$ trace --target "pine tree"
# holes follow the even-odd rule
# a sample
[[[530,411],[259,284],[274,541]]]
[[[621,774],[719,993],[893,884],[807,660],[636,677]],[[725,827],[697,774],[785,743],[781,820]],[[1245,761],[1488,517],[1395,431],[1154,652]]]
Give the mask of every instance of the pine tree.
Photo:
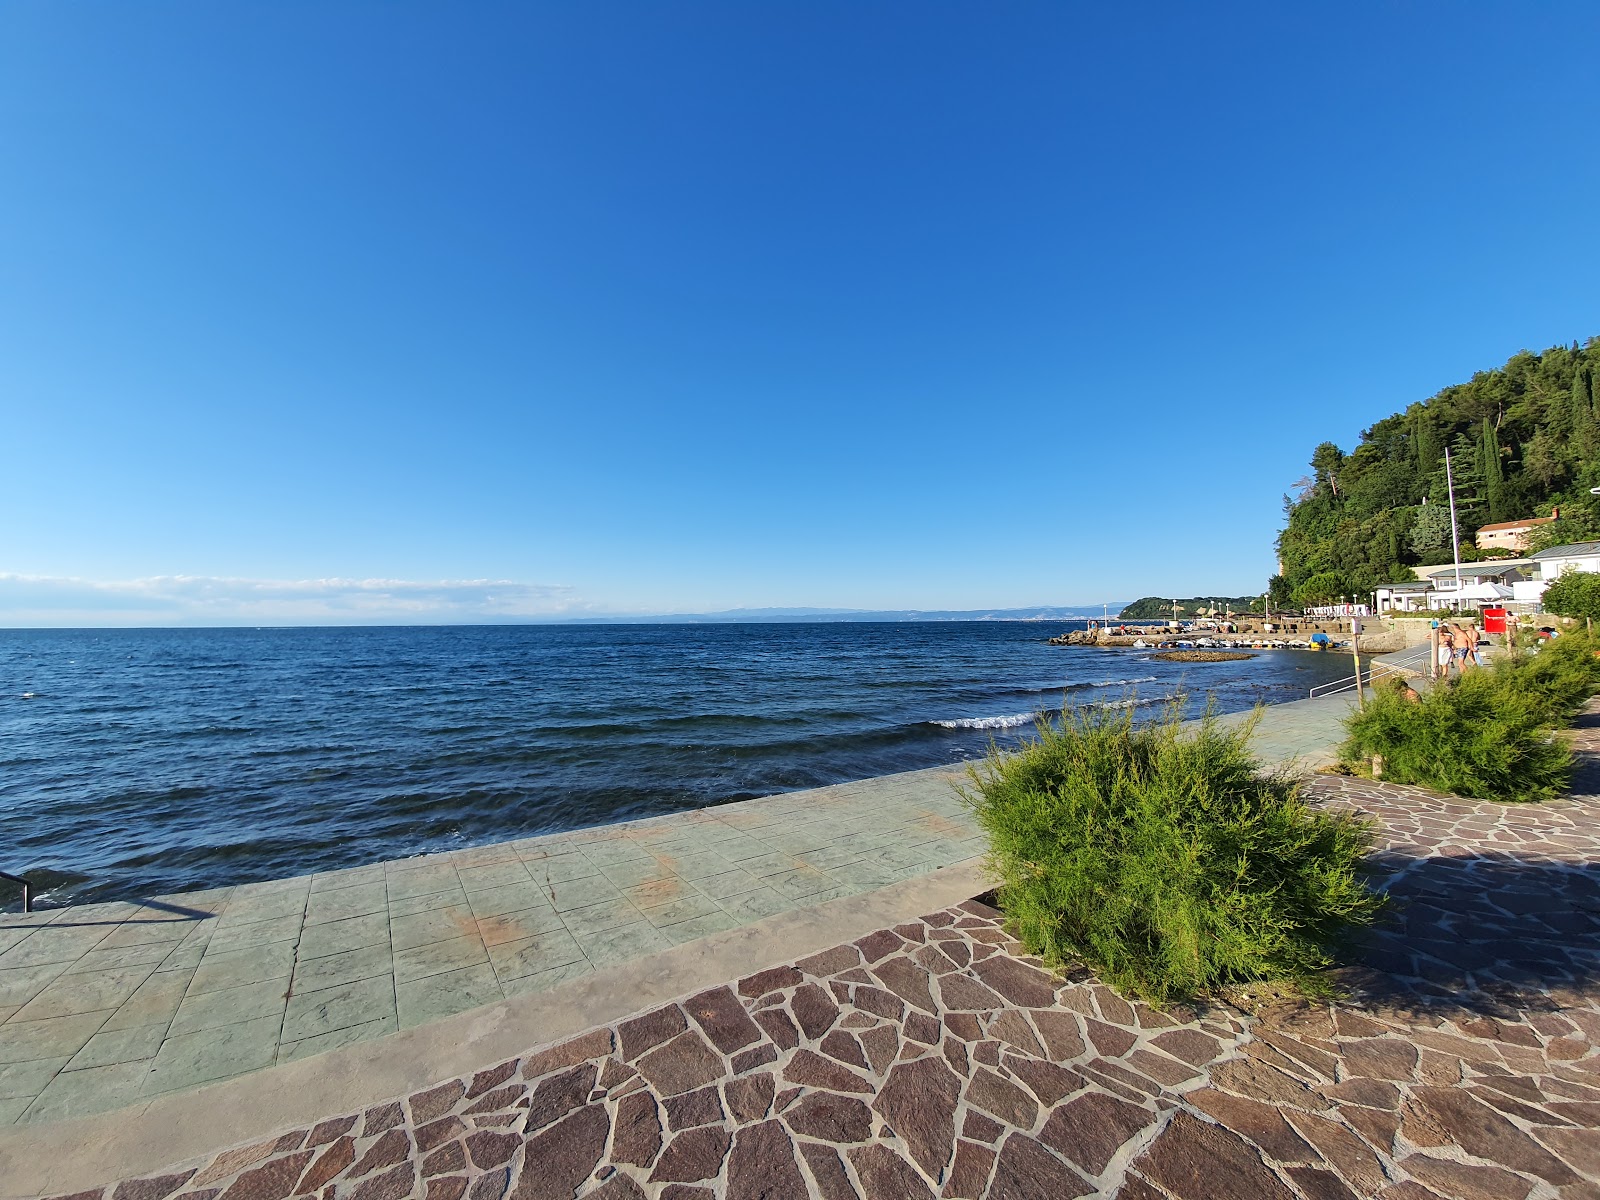
[[[1448,509],[1444,503],[1424,503],[1418,511],[1410,535],[1411,547],[1415,553],[1425,556],[1449,545],[1451,533],[1451,527]]]

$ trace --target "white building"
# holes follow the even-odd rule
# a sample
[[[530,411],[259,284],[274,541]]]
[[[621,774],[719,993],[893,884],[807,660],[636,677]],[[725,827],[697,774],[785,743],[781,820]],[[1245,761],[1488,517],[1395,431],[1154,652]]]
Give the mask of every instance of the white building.
[[[1538,565],[1540,580],[1548,584],[1570,568],[1591,572],[1600,571],[1600,542],[1585,542],[1552,547],[1531,556],[1532,561]]]

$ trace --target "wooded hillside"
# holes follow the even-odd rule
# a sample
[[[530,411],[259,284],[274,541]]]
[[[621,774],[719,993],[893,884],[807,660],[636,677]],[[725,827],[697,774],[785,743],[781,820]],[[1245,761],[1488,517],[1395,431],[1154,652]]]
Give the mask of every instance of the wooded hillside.
[[[1535,530],[1535,547],[1600,538],[1600,506],[1587,490],[1600,484],[1600,422],[1596,393],[1600,383],[1600,336],[1583,346],[1558,346],[1539,354],[1520,352],[1499,369],[1482,372],[1371,426],[1350,455],[1328,441],[1313,451],[1310,473],[1284,501],[1287,524],[1277,540],[1282,573],[1269,581],[1274,606],[1309,605],[1362,596],[1384,583],[1413,577],[1411,567],[1442,564],[1452,559],[1443,452],[1450,450],[1463,560],[1477,558],[1472,536],[1482,524],[1548,515],[1558,506],[1561,519]]]

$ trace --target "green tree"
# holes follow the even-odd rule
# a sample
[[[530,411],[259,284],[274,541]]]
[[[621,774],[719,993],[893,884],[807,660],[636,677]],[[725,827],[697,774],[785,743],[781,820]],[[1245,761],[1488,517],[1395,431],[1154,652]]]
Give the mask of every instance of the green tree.
[[[1569,568],[1548,586],[1542,597],[1542,602],[1545,609],[1558,615],[1576,618],[1600,619],[1600,574]]]
[[[1412,549],[1419,555],[1427,556],[1432,552],[1450,547],[1451,525],[1449,513],[1446,504],[1425,504],[1418,509],[1411,533],[1410,540]]]
[[[1319,494],[1324,492],[1336,500],[1341,496],[1339,475],[1342,469],[1345,457],[1337,445],[1331,442],[1324,442],[1315,448],[1311,462],[1314,471],[1315,491]]]
[[[1478,469],[1483,481],[1483,492],[1488,517],[1491,522],[1503,520],[1506,515],[1504,509],[1504,499],[1505,487],[1500,448],[1495,428],[1486,416],[1482,423],[1482,436],[1479,449]]]
[[[1317,574],[1295,589],[1294,601],[1303,608],[1333,603],[1337,601],[1341,595],[1349,595],[1353,590],[1344,576],[1337,572],[1330,571]]]
[[[1580,346],[1555,346],[1541,353],[1519,352],[1497,369],[1482,371],[1369,426],[1348,455],[1331,441],[1318,445],[1311,458],[1312,472],[1285,503],[1286,520],[1277,540],[1283,590],[1292,596],[1316,575],[1338,573],[1348,590],[1361,590],[1393,577],[1396,570],[1448,557],[1448,535],[1440,535],[1447,513],[1443,448],[1450,446],[1460,531],[1468,547],[1477,528],[1487,521],[1534,517],[1559,505],[1564,515],[1558,541],[1600,539],[1600,524],[1578,514],[1592,501],[1587,489],[1600,483],[1600,336]],[[1418,506],[1439,510],[1422,515]]]
[[[1567,466],[1558,444],[1548,429],[1537,429],[1523,449],[1523,469],[1544,493],[1549,493],[1567,476]]]

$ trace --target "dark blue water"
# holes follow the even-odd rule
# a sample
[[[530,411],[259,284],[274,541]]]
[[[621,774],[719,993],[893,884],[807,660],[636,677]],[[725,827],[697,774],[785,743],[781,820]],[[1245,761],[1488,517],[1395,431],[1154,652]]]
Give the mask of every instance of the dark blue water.
[[[1072,702],[1123,701],[1134,688],[1141,706],[1188,688],[1213,692],[1223,710],[1302,697],[1310,685],[1349,673],[1345,658],[1292,651],[1265,652],[1251,661],[1198,665],[1155,663],[1142,651],[1047,646],[1066,623],[956,622],[951,623],[477,627],[256,630],[0,631],[0,869],[42,877],[54,902],[104,900],[260,880],[688,808],[971,758],[1029,732],[1032,712]]]

